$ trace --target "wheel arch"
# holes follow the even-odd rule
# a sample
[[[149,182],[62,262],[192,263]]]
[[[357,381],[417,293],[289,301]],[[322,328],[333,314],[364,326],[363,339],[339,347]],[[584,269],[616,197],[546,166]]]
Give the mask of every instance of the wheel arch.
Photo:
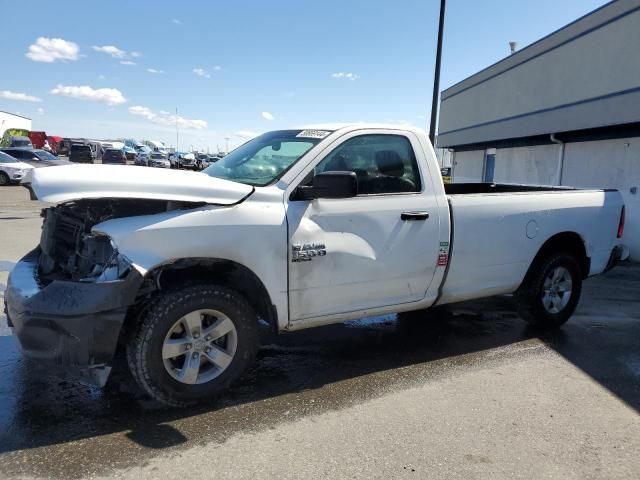
[[[162,291],[174,288],[179,285],[185,286],[194,284],[215,283],[229,287],[242,295],[260,318],[268,322],[271,328],[277,331],[278,327],[278,318],[277,311],[264,284],[256,274],[246,266],[234,261],[216,258],[201,258],[197,257],[177,259],[154,267],[147,272],[137,297],[138,301],[130,310],[126,323],[131,324],[130,317],[138,317],[154,297],[161,295]]]
[[[534,270],[536,266],[551,254],[561,252],[566,252],[574,255],[580,266],[583,279],[588,277],[590,270],[590,259],[587,252],[584,240],[578,233],[570,231],[558,233],[552,236],[540,247],[529,267],[522,283],[524,284]]]

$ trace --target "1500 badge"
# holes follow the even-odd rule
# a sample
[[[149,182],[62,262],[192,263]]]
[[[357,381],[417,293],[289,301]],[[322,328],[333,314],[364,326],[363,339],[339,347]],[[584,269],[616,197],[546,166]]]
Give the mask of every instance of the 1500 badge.
[[[292,262],[304,262],[311,261],[315,257],[321,257],[326,256],[326,248],[324,243],[311,243],[307,244],[292,244]]]

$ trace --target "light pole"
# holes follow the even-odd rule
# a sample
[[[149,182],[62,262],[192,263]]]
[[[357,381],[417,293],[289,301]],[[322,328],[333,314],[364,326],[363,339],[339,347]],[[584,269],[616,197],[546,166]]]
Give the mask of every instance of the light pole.
[[[434,79],[430,125],[429,134],[429,138],[435,149],[435,138],[436,124],[438,111],[441,62],[444,24],[446,0],[441,0],[440,7],[437,46]]]
[[[226,142],[226,149],[225,154],[229,153],[229,143],[230,137],[224,137],[224,138]]]
[[[177,105],[175,109],[176,128],[176,152],[180,151],[179,150],[179,140],[178,121],[178,110]]]

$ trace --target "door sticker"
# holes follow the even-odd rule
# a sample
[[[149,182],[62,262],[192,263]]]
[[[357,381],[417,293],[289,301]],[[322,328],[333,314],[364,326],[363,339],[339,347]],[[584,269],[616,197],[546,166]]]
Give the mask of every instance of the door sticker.
[[[439,251],[437,262],[437,266],[446,266],[448,262],[449,250],[449,242],[440,242],[440,246]]]

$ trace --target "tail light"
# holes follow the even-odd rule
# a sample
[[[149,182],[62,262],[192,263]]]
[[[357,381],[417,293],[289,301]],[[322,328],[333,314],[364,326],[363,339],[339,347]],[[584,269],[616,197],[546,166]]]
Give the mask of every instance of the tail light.
[[[622,238],[624,232],[625,222],[625,206],[623,206],[621,210],[620,218],[619,223],[617,234],[617,238]]]

